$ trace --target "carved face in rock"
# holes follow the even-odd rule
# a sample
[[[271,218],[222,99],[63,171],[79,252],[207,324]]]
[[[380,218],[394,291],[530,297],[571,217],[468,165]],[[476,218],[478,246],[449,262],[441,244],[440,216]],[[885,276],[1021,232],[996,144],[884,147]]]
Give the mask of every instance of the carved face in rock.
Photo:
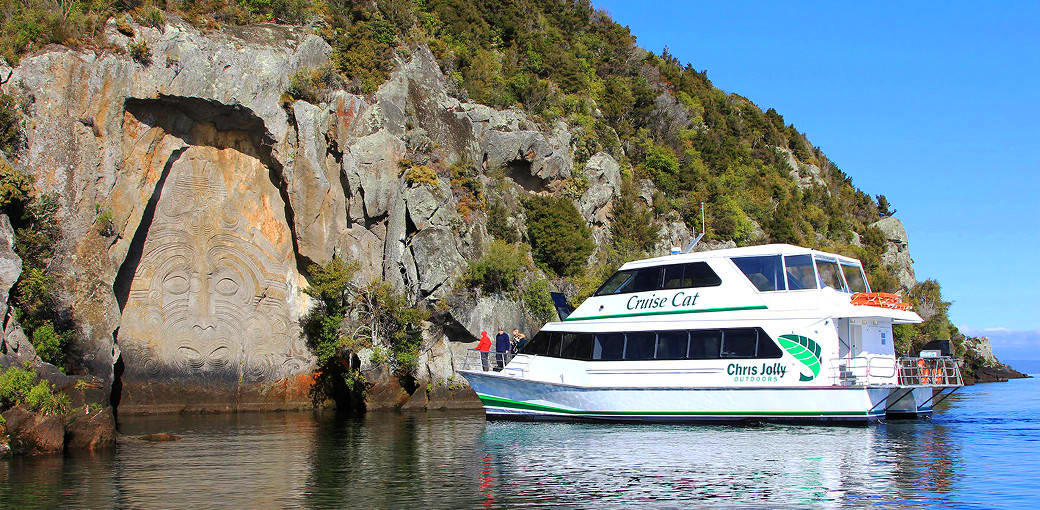
[[[251,381],[265,380],[294,372],[306,363],[305,352],[299,341],[287,298],[293,273],[288,228],[280,209],[266,207],[278,194],[258,160],[237,152],[206,147],[191,147],[173,165],[159,199],[131,288],[120,333],[120,345],[148,352],[143,363],[147,376],[209,374]]]

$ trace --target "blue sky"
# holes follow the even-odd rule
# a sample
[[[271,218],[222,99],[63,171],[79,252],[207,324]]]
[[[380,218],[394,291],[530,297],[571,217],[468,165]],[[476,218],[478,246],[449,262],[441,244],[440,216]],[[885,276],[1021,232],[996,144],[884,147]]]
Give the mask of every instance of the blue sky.
[[[607,10],[616,21],[631,28],[639,46],[658,53],[665,47],[682,62],[703,70],[718,88],[746,96],[764,109],[772,107],[802,131],[868,194],[885,194],[907,228],[918,279],[935,278],[942,284],[945,297],[952,302],[951,320],[968,333],[991,335],[998,358],[1040,359],[1033,346],[1040,346],[1040,226],[1040,22],[1040,2],[849,3],[845,2],[631,2],[594,0],[595,7]]]

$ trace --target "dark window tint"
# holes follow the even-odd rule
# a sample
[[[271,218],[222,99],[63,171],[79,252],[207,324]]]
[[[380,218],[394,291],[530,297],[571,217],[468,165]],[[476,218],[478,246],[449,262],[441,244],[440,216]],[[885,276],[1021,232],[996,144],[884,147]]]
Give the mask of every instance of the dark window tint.
[[[621,292],[644,292],[660,289],[661,267],[638,269],[635,276],[631,281]]]
[[[663,289],[675,289],[687,287],[683,278],[684,268],[685,264],[676,264],[674,265],[664,266]]]
[[[639,333],[628,333],[626,336],[626,347],[624,357],[625,360],[646,360],[653,359],[656,340],[656,335],[652,332],[641,332]]]
[[[684,281],[684,287],[709,287],[721,285],[721,280],[706,262],[694,262],[696,263],[685,264]]]
[[[757,358],[779,358],[783,356],[779,346],[762,330],[758,330],[758,343]]]
[[[543,331],[536,334],[534,338],[527,343],[522,351],[523,354],[538,355],[545,355],[548,345],[549,333]]]
[[[613,333],[611,334],[596,334],[594,340],[592,358],[593,360],[614,361],[623,359],[623,355],[625,342],[625,335],[622,333]]]
[[[688,359],[718,359],[720,356],[720,352],[722,340],[722,332],[719,330],[704,330],[700,331],[690,331],[690,345]]]
[[[723,339],[722,358],[754,358],[756,354],[757,333],[756,329],[747,328],[749,329],[729,329],[725,331]]]
[[[552,332],[549,337],[548,346],[546,354],[547,356],[556,357],[560,357],[562,334],[557,332]]]
[[[657,338],[657,344],[656,359],[685,359],[687,355],[688,339],[688,335],[687,331],[663,331],[658,333]]]
[[[817,282],[813,265],[812,259],[810,255],[785,256],[788,287],[790,290],[817,289]]]
[[[737,266],[747,277],[759,291],[768,291],[785,290],[783,271],[783,266],[780,255],[772,256],[741,257],[732,259]]]
[[[564,333],[562,341],[562,348],[561,357],[569,359],[583,360],[587,360],[591,359],[592,343],[592,335],[584,333]]]
[[[627,284],[635,272],[630,270],[628,271],[620,271],[616,273],[602,285],[596,293],[597,296],[614,294],[622,292],[622,288]]]

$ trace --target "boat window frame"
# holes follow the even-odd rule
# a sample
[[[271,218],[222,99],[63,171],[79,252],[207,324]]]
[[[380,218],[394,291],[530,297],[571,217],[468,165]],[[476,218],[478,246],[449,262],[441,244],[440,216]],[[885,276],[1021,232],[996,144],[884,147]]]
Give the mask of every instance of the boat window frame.
[[[786,267],[784,264],[784,255],[781,253],[773,253],[771,254],[728,257],[728,259],[738,271],[752,287],[755,291],[760,293],[775,292],[783,292],[788,290],[787,283]],[[775,258],[779,259],[779,265],[782,276],[781,281],[784,287],[783,289],[764,290],[759,288],[746,272],[737,263],[737,259],[764,259],[766,258]],[[765,273],[759,273],[764,277]]]
[[[539,334],[545,333],[545,353],[520,352],[523,354],[585,362],[690,361],[760,360],[779,359],[783,357],[784,351],[762,326],[688,329],[686,328],[643,331],[617,331],[613,332],[563,331],[540,332]],[[739,330],[750,330],[754,332],[754,354],[750,357],[740,357],[724,356],[727,334]],[[684,332],[687,338],[685,358],[658,359],[661,333]],[[618,335],[621,341],[620,359],[595,359],[595,339],[597,335]],[[694,339],[701,334],[718,334],[718,348],[713,357],[703,357],[691,358]],[[586,336],[588,340],[588,358],[563,357],[564,335]],[[629,336],[634,335],[648,335],[652,346],[649,358],[639,359],[628,359]],[[772,342],[771,356],[762,356],[762,341]],[[558,352],[550,354],[550,348],[555,341]],[[529,345],[536,344],[537,335]]]
[[[829,287],[838,292],[848,293],[848,286],[845,280],[841,267],[840,258],[824,255],[819,255],[814,253],[813,256],[814,266],[816,266],[817,259],[826,262],[833,262],[837,267],[837,273],[842,285],[842,289],[834,289],[834,288],[824,284],[822,280],[822,274],[817,267],[816,273],[818,278],[819,290],[823,290]]]
[[[646,292],[671,291],[719,287],[723,285],[723,280],[718,271],[706,260],[693,260],[695,261],[679,262],[626,269],[620,269],[610,276],[590,297],[601,297],[618,296]],[[664,288],[666,268],[673,266],[683,266],[683,274],[681,280],[686,280],[685,267],[701,263],[714,277],[712,285],[696,285],[688,287]],[[637,290],[605,294],[601,292],[606,286],[619,272],[630,272],[630,277],[619,288],[631,283],[632,279],[637,277],[639,271],[643,271],[649,269],[658,269],[658,274],[656,288],[648,290]]]
[[[815,291],[821,290],[819,284],[819,274],[815,262],[815,258],[813,253],[809,252],[810,253],[800,253],[791,255],[785,254],[782,255],[784,267],[784,273],[785,283],[787,290],[792,292]],[[814,281],[817,287],[813,288],[791,289],[789,281],[787,259],[790,257],[804,257],[802,256],[810,258],[809,259]]]
[[[851,267],[859,269],[860,277],[864,283],[865,291],[861,292],[871,293],[871,288],[865,272],[865,269],[860,261],[850,262],[846,262],[839,259],[838,262],[843,278],[846,284],[847,292],[853,294],[861,291],[853,291],[848,284],[848,281],[844,274],[843,267]]]

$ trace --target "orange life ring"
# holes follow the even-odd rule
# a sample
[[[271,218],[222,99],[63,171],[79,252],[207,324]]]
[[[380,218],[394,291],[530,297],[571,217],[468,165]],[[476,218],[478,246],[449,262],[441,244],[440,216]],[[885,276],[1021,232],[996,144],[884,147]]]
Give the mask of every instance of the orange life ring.
[[[908,311],[913,307],[908,303],[904,303],[899,295],[882,292],[875,292],[865,293],[862,292],[853,294],[850,300],[852,305],[871,306],[892,309]]]

